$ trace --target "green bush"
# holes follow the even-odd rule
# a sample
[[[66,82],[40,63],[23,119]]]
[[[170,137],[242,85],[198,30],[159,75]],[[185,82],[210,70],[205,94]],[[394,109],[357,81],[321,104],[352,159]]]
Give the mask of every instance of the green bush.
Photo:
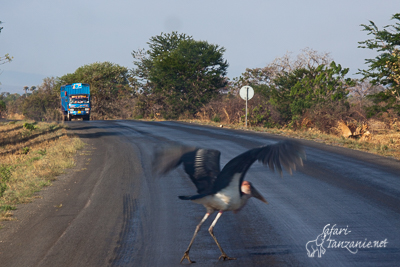
[[[22,150],[22,154],[29,154],[27,153],[31,150],[30,149],[29,147],[24,147]]]
[[[40,148],[37,152],[39,154],[43,156],[46,155],[47,152],[46,149],[41,150]]]
[[[11,210],[16,210],[16,207],[9,205],[2,205],[4,206],[0,206],[0,211],[5,211],[3,212]]]
[[[37,126],[32,123],[25,122],[23,125],[23,127],[31,131],[35,130],[36,128],[37,130]]]
[[[220,118],[219,114],[215,114],[213,118],[212,117],[212,121],[217,122],[221,122],[221,116]]]

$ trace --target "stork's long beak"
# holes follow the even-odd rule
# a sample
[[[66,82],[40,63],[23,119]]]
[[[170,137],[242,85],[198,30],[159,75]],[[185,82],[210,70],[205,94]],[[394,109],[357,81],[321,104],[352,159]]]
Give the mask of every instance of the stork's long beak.
[[[252,186],[251,187],[251,195],[256,198],[267,204],[268,204],[268,203],[262,195]]]

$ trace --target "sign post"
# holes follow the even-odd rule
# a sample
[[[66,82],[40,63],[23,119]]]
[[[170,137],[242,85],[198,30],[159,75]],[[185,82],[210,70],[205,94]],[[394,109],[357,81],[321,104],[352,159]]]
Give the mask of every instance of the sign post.
[[[247,101],[251,99],[254,95],[254,91],[252,87],[248,86],[243,86],[240,90],[240,94],[241,98],[245,100],[246,102],[246,108],[245,123],[246,128],[247,126]]]

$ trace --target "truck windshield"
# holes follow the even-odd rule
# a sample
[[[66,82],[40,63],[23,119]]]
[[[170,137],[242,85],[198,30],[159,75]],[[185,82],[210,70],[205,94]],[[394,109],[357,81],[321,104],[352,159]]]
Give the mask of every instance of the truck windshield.
[[[76,104],[89,103],[89,100],[87,96],[71,96],[70,99],[70,103],[72,104]]]

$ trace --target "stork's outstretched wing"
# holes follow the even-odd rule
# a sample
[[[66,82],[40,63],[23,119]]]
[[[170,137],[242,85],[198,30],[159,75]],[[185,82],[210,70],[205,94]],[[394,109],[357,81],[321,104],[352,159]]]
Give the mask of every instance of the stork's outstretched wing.
[[[274,171],[275,167],[282,176],[282,167],[286,169],[292,175],[292,170],[296,170],[296,165],[302,165],[302,159],[305,159],[305,153],[300,144],[293,141],[285,140],[272,145],[269,145],[258,148],[252,149],[234,158],[226,164],[215,181],[212,191],[214,193],[218,192],[222,189],[229,185],[229,184],[235,175],[240,175],[240,183],[237,185],[240,192],[240,186],[247,171],[256,160],[260,161]]]
[[[288,171],[291,175],[293,170],[296,170],[296,165],[303,165],[303,159],[307,158],[302,146],[298,142],[286,140],[287,141],[281,141],[276,144],[263,147],[259,151],[256,156],[258,161],[262,162],[264,165],[268,165],[269,168],[274,171],[275,167],[282,176],[282,167]]]
[[[153,174],[160,175],[166,174],[177,167],[182,163],[181,159],[184,154],[197,150],[195,147],[177,146],[167,146],[158,149],[154,155],[153,162],[152,167],[153,165]]]
[[[157,174],[165,174],[174,169],[183,163],[185,171],[190,177],[192,181],[195,185],[199,194],[206,194],[212,191],[211,190],[214,182],[220,172],[220,152],[217,150],[203,149],[181,146],[175,146],[162,149],[157,152],[155,157],[153,166],[155,166]]]

